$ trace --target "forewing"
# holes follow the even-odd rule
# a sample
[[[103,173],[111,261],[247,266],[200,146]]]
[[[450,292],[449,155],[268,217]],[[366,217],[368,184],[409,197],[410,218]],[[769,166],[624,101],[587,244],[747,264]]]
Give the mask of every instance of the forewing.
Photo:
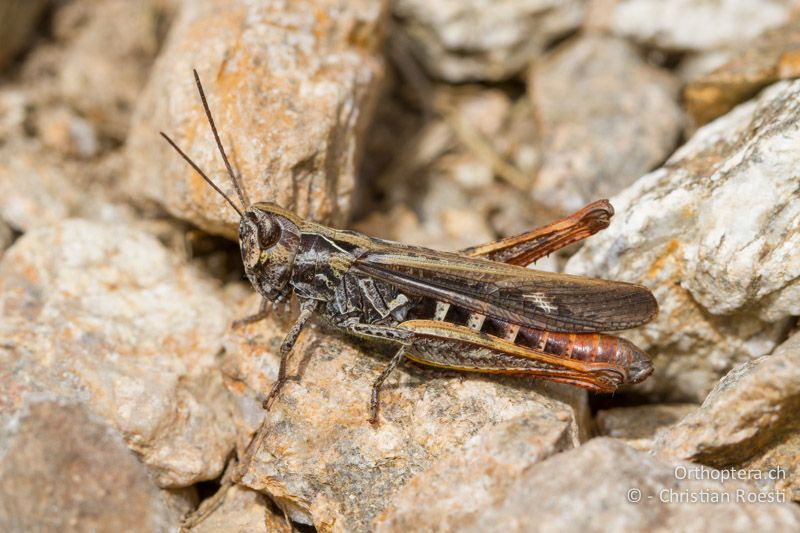
[[[536,271],[517,266],[445,252],[437,252],[423,248],[395,245],[367,252],[358,258],[351,268],[396,286],[406,293],[429,297],[518,325],[553,331],[574,332],[612,331],[632,328],[647,322],[657,313],[657,304],[649,290],[639,285]]]

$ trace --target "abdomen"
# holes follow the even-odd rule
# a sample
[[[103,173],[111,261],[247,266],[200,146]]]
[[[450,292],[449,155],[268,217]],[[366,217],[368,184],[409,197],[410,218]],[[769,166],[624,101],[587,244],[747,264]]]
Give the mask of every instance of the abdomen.
[[[646,353],[626,339],[600,333],[578,333],[554,332],[512,325],[494,318],[480,315],[451,305],[433,302],[428,303],[415,309],[413,318],[442,321],[452,324],[467,327],[476,332],[490,335],[522,347],[566,359],[571,359],[589,363],[607,364],[625,371],[627,383],[638,383],[650,375],[653,367]],[[487,365],[486,371],[492,371]]]

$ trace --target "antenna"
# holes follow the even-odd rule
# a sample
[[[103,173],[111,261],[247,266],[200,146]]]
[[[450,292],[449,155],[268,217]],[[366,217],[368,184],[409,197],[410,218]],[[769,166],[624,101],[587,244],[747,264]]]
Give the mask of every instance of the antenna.
[[[226,154],[222,144],[209,107],[197,70],[193,69],[195,79],[205,112],[207,118],[217,145],[228,172],[230,178],[245,209],[250,205],[243,187],[239,183]]]
[[[241,217],[244,216],[242,212],[226,194],[201,170],[194,161],[191,160],[175,143],[171,138],[161,131],[160,134],[182,157],[194,170],[200,174],[202,178],[226,200]]]

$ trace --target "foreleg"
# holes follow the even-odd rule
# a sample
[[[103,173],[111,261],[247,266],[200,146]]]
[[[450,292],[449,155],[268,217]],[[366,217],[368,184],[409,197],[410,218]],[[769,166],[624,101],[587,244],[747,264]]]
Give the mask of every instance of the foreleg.
[[[233,327],[236,328],[263,320],[269,316],[269,312],[273,302],[263,297],[258,312],[254,314],[235,321],[233,323]]]
[[[301,310],[297,319],[283,341],[280,348],[280,364],[277,378],[266,398],[262,404],[265,409],[269,409],[273,400],[287,380],[286,373],[286,368],[288,357],[300,334],[307,321],[310,319],[318,304],[317,300],[306,299],[301,304]]]

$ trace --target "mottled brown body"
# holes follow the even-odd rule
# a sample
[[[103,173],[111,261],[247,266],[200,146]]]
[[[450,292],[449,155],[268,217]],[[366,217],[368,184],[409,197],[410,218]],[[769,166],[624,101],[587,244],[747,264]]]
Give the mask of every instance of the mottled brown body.
[[[614,210],[605,199],[591,204],[571,216],[536,230],[459,252],[442,252],[369,237],[360,233],[338,230],[308,221],[272,203],[250,203],[236,179],[219,140],[200,82],[194,74],[212,130],[244,210],[240,210],[165,134],[166,139],[241,215],[239,238],[246,275],[264,299],[260,313],[243,321],[250,322],[264,318],[269,307],[294,296],[300,301],[301,313],[281,346],[281,365],[277,380],[264,402],[267,407],[286,381],[286,359],[305,323],[315,314],[345,333],[397,343],[399,350],[372,387],[371,421],[377,421],[378,397],[383,381],[405,357],[423,364],[457,370],[526,375],[580,386],[594,391],[613,392],[620,384],[641,382],[653,371],[648,356],[627,340],[603,333],[636,327],[652,319],[658,308],[651,291],[639,285],[536,271],[525,267],[539,258],[607,227]]]

